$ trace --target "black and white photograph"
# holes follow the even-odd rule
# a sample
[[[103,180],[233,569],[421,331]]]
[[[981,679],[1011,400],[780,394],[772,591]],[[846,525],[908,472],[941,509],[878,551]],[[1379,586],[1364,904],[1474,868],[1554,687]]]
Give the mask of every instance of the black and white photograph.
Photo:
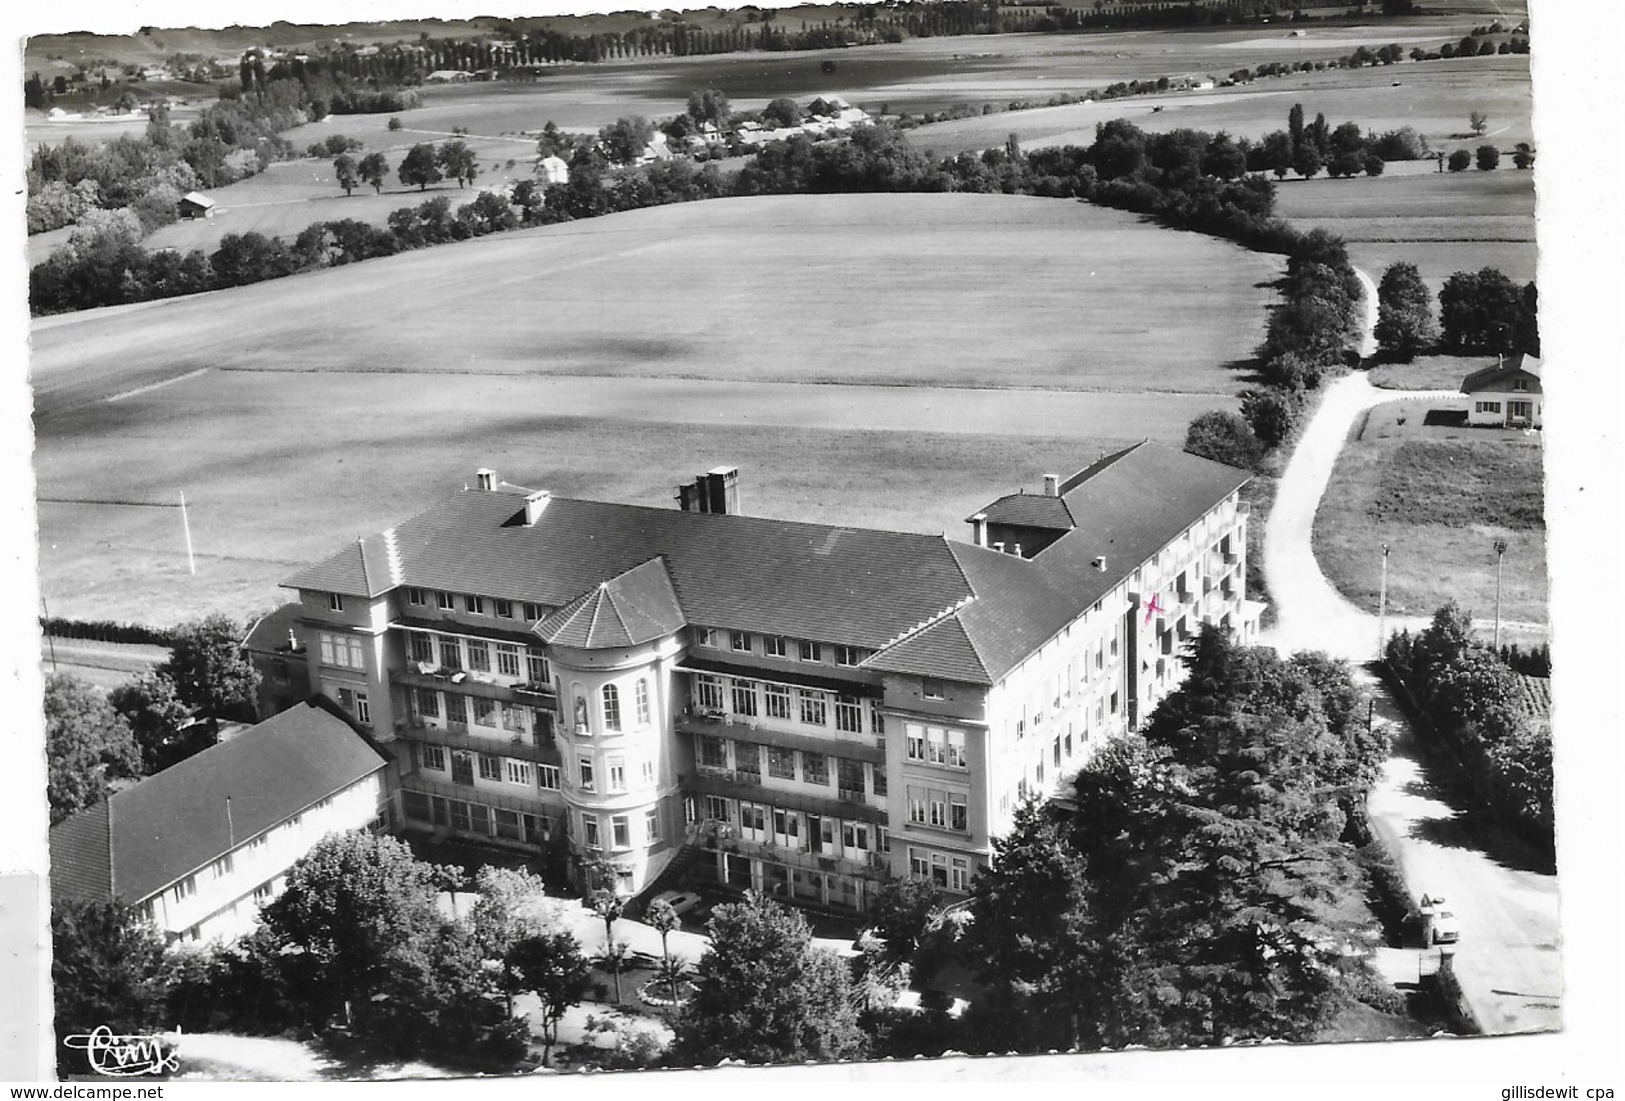
[[[1,1019],[0,1079],[154,1091],[175,1084],[457,1081],[477,1089],[703,1089],[940,1079],[1276,1095],[1291,1081],[1343,1097],[1404,1081],[1402,1096],[1609,1099],[1625,1087],[1617,1062],[1617,702],[1607,696],[1618,464],[1608,320],[1619,310],[1618,215],[1596,195],[1615,171],[1606,18],[1549,0],[890,0],[613,11],[564,0],[511,10],[444,2],[206,6],[191,1],[8,16],[23,108],[7,159],[13,268],[7,401],[8,716],[18,741],[0,868],[0,953],[18,1004]]]

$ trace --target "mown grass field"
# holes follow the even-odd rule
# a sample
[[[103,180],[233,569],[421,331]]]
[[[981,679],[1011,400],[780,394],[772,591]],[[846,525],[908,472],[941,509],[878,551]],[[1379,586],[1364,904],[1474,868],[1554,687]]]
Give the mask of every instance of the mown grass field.
[[[1277,189],[1277,212],[1304,228],[1319,227],[1341,236],[1348,244],[1351,260],[1379,281],[1388,264],[1403,261],[1414,263],[1435,296],[1446,279],[1456,272],[1495,267],[1520,284],[1535,279],[1537,255],[1533,172],[1515,170],[1505,157],[1500,168],[1492,171],[1434,172],[1341,180],[1319,179],[1289,182]]]
[[[944,155],[1002,145],[1009,132],[1018,133],[1024,148],[1091,144],[1097,123],[1123,116],[1150,132],[1190,128],[1255,138],[1285,127],[1292,104],[1301,102],[1310,120],[1322,112],[1332,126],[1351,119],[1367,130],[1381,132],[1410,125],[1437,148],[1474,147],[1488,140],[1510,151],[1515,142],[1532,140],[1532,103],[1528,55],[1415,63],[1270,77],[1237,87],[1143,96],[985,115],[933,124],[911,132],[911,139]],[[1079,93],[1112,81],[1081,70],[1072,83],[1051,85],[1041,98],[1060,91]],[[1484,139],[1472,139],[1467,121],[1472,110],[1483,110],[1490,119]],[[1011,97],[993,98],[991,87],[987,99],[1002,105]]]
[[[197,612],[262,607],[281,578],[364,531],[377,530],[464,484],[481,464],[558,493],[668,505],[677,482],[724,461],[742,467],[746,510],[762,515],[961,534],[962,518],[995,496],[1086,465],[1108,446],[1148,436],[1176,444],[1197,412],[1234,406],[1232,361],[1256,344],[1277,260],[1082,204],[997,196],[863,196],[729,200],[667,208],[506,235],[189,299],[40,320],[33,328],[42,583],[53,613],[167,623]],[[200,560],[196,577],[187,573],[178,509],[184,491]],[[1166,300],[1178,300],[1180,325],[1167,325]]]
[[[1379,389],[1418,390],[1458,389],[1468,374],[1497,363],[1495,356],[1458,356],[1436,355],[1418,357],[1410,363],[1381,364],[1370,368],[1366,374],[1370,383]]]
[[[1387,590],[1390,615],[1427,616],[1448,599],[1454,599],[1487,628],[1494,615],[1496,575],[1495,539],[1509,543],[1503,564],[1501,610],[1502,622],[1546,624],[1548,593],[1541,435],[1501,430],[1426,426],[1419,405],[1394,403],[1375,407],[1354,429],[1339,459],[1314,524],[1314,552],[1328,579],[1349,599],[1369,612],[1378,610],[1383,544],[1389,545]]]

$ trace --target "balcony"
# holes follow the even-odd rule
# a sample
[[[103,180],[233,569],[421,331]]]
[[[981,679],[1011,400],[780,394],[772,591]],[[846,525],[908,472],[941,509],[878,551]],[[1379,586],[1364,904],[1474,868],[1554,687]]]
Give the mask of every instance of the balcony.
[[[510,757],[515,759],[554,765],[561,764],[561,756],[551,737],[476,726],[474,730],[490,733],[471,733],[469,724],[447,720],[437,726],[419,716],[396,724],[396,735],[406,739],[469,750],[492,756]]]
[[[889,822],[888,810],[858,801],[856,791],[841,788],[835,796],[827,788],[822,795],[817,790],[797,791],[764,788],[757,775],[700,766],[680,782],[687,793],[715,795],[771,804],[777,807],[883,825]]]
[[[886,760],[884,735],[838,732],[832,726],[824,733],[801,733],[782,729],[769,723],[786,721],[731,717],[724,712],[696,709],[677,717],[676,728],[681,733],[711,735],[783,748],[860,760],[883,765]],[[810,731],[820,728],[802,727]]]
[[[557,711],[557,699],[552,687],[535,684],[510,684],[499,681],[495,674],[438,668],[423,672],[419,666],[392,671],[390,679],[392,684],[410,687],[454,692],[459,694]]]

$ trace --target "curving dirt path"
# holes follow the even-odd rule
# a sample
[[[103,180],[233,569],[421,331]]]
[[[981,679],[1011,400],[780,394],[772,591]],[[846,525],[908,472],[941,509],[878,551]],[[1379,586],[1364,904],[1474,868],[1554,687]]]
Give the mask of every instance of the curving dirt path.
[[[1436,400],[1455,396],[1453,391],[1399,391],[1374,388],[1363,373],[1354,373],[1331,383],[1284,469],[1265,528],[1262,566],[1278,620],[1259,640],[1282,651],[1323,650],[1337,657],[1360,661],[1374,658],[1378,647],[1378,617],[1362,611],[1337,592],[1321,571],[1312,551],[1312,524],[1336,461],[1356,417],[1365,410],[1384,402]],[[1389,628],[1425,625],[1426,620],[1389,618]]]

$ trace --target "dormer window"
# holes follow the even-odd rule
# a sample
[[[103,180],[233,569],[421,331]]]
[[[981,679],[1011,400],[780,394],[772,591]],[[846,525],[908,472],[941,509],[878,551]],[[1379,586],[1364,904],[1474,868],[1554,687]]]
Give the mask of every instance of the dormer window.
[[[1517,392],[1527,392],[1529,388],[1527,379],[1521,378],[1513,380],[1513,390]]]
[[[344,612],[344,600],[342,595],[337,593],[328,593],[327,597],[329,610],[333,612]]]
[[[921,692],[922,698],[930,700],[945,700],[945,688],[942,681],[932,678],[921,678]]]

